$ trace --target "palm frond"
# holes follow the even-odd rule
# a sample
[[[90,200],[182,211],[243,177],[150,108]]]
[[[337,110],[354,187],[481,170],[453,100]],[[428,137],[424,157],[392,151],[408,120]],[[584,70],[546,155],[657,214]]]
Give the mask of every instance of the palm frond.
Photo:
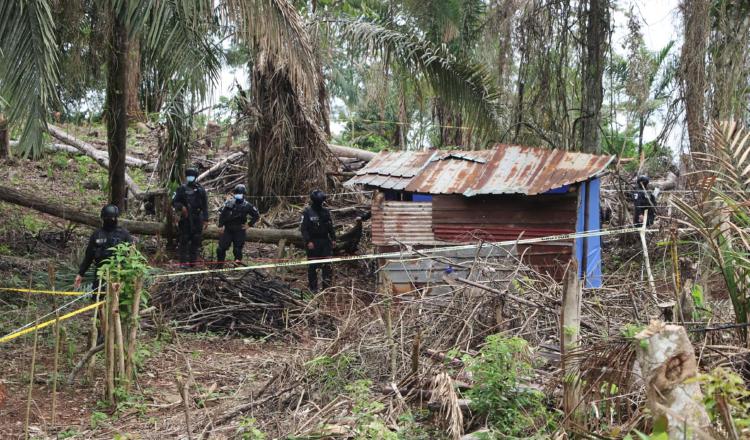
[[[709,132],[708,152],[696,156],[700,159],[696,163],[704,166],[703,173],[717,177],[710,189],[710,198],[694,206],[684,200],[674,199],[673,204],[686,218],[680,222],[689,226],[702,236],[711,256],[723,277],[733,305],[737,322],[742,323],[748,322],[748,292],[750,288],[750,261],[747,250],[750,243],[750,200],[747,195],[747,191],[750,187],[750,134],[733,122],[715,123]]]
[[[455,110],[460,111],[467,116],[469,125],[476,129],[486,137],[498,132],[498,124],[496,115],[498,94],[491,76],[485,66],[460,56],[451,55],[444,45],[436,45],[415,35],[385,24],[361,19],[344,19],[340,20],[344,37],[349,39],[354,47],[359,47],[361,52],[368,55],[379,54],[382,59],[401,64],[409,72],[416,77],[423,77],[437,95],[445,101]]]
[[[265,54],[264,59],[273,61],[275,68],[287,70],[290,80],[295,88],[303,92],[304,99],[309,103],[314,102],[317,96],[319,76],[317,71],[313,46],[302,16],[288,0],[224,0],[221,5],[226,21],[236,26],[240,37],[249,45]]]
[[[56,100],[58,79],[58,55],[50,0],[15,0],[0,2],[0,51],[2,58],[0,65],[0,95],[4,96],[8,103],[8,119],[11,124],[25,119],[24,125],[18,148],[24,156],[37,156],[42,152],[43,142],[43,135],[46,130],[47,115]]]
[[[217,43],[211,39],[215,36],[216,22],[213,17],[211,0],[174,0],[160,2],[142,1],[143,10],[139,18],[143,28],[142,45],[144,64],[157,70],[162,81],[164,90],[168,81],[179,81],[184,84],[179,88],[181,93],[188,93],[202,100],[207,94],[211,85],[217,83],[220,75],[223,52]]]

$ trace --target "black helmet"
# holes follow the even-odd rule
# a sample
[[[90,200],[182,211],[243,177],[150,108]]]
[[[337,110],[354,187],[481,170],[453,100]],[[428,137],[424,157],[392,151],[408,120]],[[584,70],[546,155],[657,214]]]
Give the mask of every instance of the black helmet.
[[[234,194],[246,194],[246,188],[244,184],[239,184],[237,185],[236,185],[233,191]]]
[[[187,176],[191,176],[198,177],[199,174],[197,169],[193,167],[191,167],[186,169],[185,174]]]
[[[320,190],[314,190],[310,195],[310,200],[314,203],[322,204],[326,199],[327,198],[326,193]]]
[[[648,176],[644,175],[642,175],[637,178],[637,184],[639,185],[643,185],[641,186],[646,187],[648,186],[650,181]]]
[[[109,205],[104,206],[101,211],[101,215],[100,213],[102,219],[116,219],[119,215],[119,209],[116,205],[112,204],[107,204]]]

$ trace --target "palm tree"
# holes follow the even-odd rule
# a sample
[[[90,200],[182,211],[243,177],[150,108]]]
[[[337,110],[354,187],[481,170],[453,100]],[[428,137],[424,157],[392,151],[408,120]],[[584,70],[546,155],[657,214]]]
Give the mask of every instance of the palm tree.
[[[22,121],[23,127],[19,150],[26,156],[41,154],[48,112],[54,105],[57,97],[58,71],[57,65],[58,57],[50,0],[20,0],[0,2],[0,53],[2,57],[0,64],[0,96],[4,97],[8,104],[7,119],[10,126]]]
[[[106,84],[105,116],[110,163],[109,176],[110,201],[123,208],[126,196],[125,173],[125,159],[127,143],[127,131],[129,44],[135,39],[143,38],[144,50],[158,66],[164,77],[169,80],[186,72],[196,72],[208,78],[215,78],[218,74],[218,61],[207,58],[209,24],[213,19],[212,0],[168,0],[155,2],[148,0],[108,0],[95,5],[106,13],[111,27],[107,30],[108,48],[105,56],[107,69]],[[54,31],[55,27],[50,0],[21,0],[0,3],[0,48],[7,62],[0,63],[0,92],[10,102],[9,121],[11,125],[22,118],[27,119],[20,144],[21,152],[28,157],[41,154],[48,113],[57,101],[59,45]],[[88,19],[97,20],[95,13]]]
[[[444,44],[435,44],[418,33],[412,32],[393,22],[374,21],[363,18],[353,19],[341,18],[339,22],[345,37],[351,41],[352,45],[368,56],[379,55],[380,58],[399,65],[410,76],[426,83],[440,100],[440,107],[448,113],[460,115],[461,125],[465,125],[476,131],[479,138],[489,139],[497,136],[498,129],[497,108],[497,100],[498,94],[491,74],[483,64],[472,61],[468,56],[452,53]],[[447,122],[447,119],[438,118],[438,122]]]

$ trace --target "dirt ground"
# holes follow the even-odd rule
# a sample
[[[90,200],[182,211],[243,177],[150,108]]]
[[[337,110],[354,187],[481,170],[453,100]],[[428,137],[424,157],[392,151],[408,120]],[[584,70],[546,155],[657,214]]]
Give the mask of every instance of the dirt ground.
[[[82,438],[101,439],[122,438],[178,438],[185,429],[184,407],[176,383],[177,377],[194,381],[189,388],[189,398],[193,400],[198,408],[190,411],[208,410],[220,405],[231,406],[245,401],[272,376],[273,369],[268,367],[279,357],[293,355],[296,348],[285,343],[261,342],[239,338],[225,338],[214,335],[180,335],[177,341],[163,342],[151,337],[141,338],[145,348],[152,351],[143,364],[132,399],[125,401],[115,415],[100,402],[102,369],[101,360],[96,366],[93,383],[85,379],[72,386],[60,385],[57,397],[56,423],[52,423],[52,384],[53,356],[49,347],[40,347],[35,374],[29,426],[31,438]],[[26,344],[22,341],[14,347],[0,352],[0,361],[3,365],[5,398],[0,407],[0,438],[23,438],[27,401],[30,359]],[[218,433],[211,438],[224,437]]]

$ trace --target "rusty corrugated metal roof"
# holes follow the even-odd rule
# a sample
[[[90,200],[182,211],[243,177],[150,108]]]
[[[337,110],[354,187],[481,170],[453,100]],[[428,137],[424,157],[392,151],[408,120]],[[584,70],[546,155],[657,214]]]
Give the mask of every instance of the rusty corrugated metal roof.
[[[408,183],[428,164],[430,159],[437,154],[435,151],[402,151],[398,152],[382,152],[377,155],[363,168],[359,170],[353,178],[346,182],[347,185],[362,184],[385,189],[403,190]]]
[[[467,197],[486,194],[517,194],[534,195],[567,185],[587,180],[603,172],[615,157],[511,145],[499,145],[490,150],[470,151],[438,151],[381,153],[369,164],[358,172],[347,184],[359,183],[386,189],[394,189],[427,194],[462,194]]]

